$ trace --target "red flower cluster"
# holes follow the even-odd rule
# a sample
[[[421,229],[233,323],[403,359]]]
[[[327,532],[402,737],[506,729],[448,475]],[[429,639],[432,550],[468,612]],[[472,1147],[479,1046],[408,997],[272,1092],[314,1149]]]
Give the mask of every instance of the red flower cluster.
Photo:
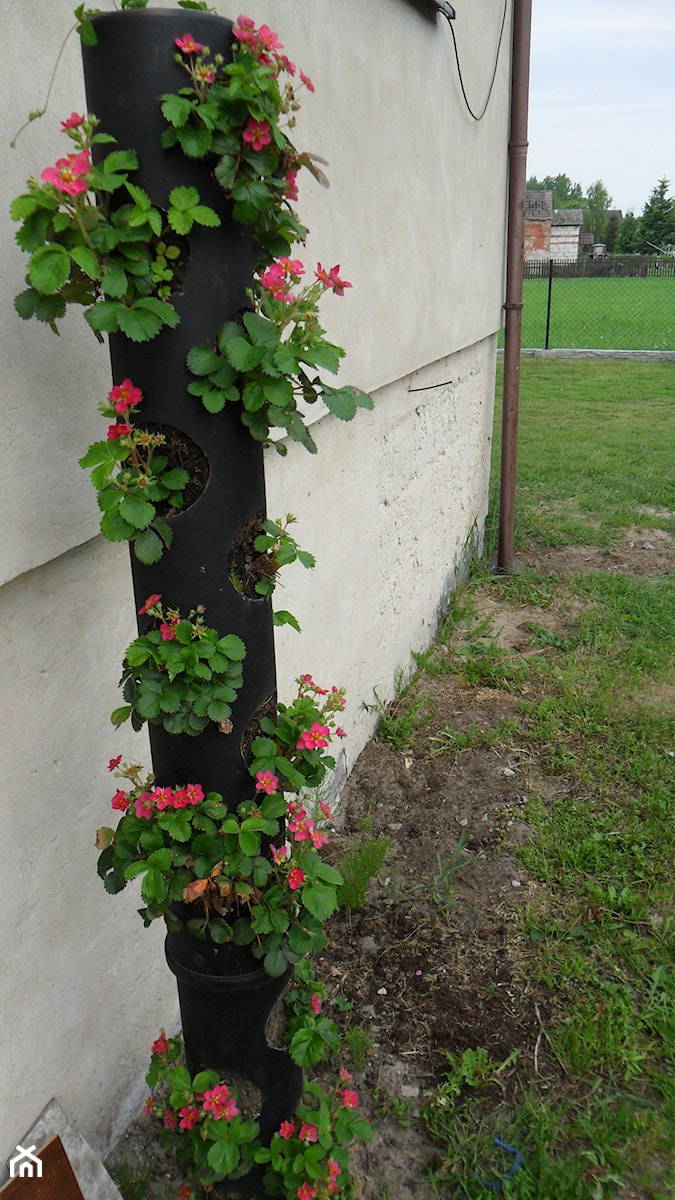
[[[144,819],[152,819],[156,811],[160,812],[170,808],[177,810],[200,803],[204,798],[204,793],[200,784],[187,783],[183,788],[155,787],[151,792],[142,791],[133,800],[136,817]],[[124,812],[129,808],[132,797],[123,790],[118,789],[110,802],[113,809]],[[110,770],[120,764],[118,760],[111,760]]]
[[[292,286],[297,283],[305,272],[302,262],[298,260],[292,260],[286,257],[282,257],[277,261],[272,263],[268,269],[260,276],[260,283],[265,290],[269,291],[273,298],[284,303],[290,303],[296,298],[291,292]]]
[[[204,1111],[209,1112],[214,1120],[224,1119],[229,1121],[240,1113],[230,1090],[225,1084],[218,1084],[204,1093],[203,1107]]]
[[[263,25],[258,29],[252,19],[241,14],[232,30],[234,36],[244,45],[263,63],[271,63],[270,55],[293,75],[296,67],[284,56],[279,55],[275,52],[284,48],[277,36],[267,25]]]

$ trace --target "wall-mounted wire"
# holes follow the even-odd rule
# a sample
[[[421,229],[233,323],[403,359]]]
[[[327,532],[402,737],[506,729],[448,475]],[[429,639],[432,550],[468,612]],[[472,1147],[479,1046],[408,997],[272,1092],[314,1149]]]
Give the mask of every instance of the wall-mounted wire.
[[[437,12],[441,12],[449,21],[455,18],[455,9],[445,0],[429,0],[432,6]]]
[[[477,122],[482,120],[487,110],[491,97],[496,77],[508,6],[508,0],[504,0],[504,4],[499,35],[492,74],[486,98],[480,113],[474,112],[468,99],[464,83],[455,32],[450,16],[440,5],[437,11],[446,17],[451,31],[461,91],[467,109],[471,117]]]

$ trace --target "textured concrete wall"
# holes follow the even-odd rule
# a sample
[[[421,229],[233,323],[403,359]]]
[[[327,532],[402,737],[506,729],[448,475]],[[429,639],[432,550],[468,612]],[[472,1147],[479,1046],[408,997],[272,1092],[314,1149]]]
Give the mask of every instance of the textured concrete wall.
[[[396,669],[409,670],[412,650],[424,649],[431,639],[442,606],[451,591],[464,549],[482,530],[487,494],[494,380],[495,338],[489,338],[378,390],[374,412],[358,416],[358,426],[335,423],[329,417],[313,428],[320,452],[311,458],[300,448],[292,445],[287,460],[268,461],[268,509],[275,517],[290,509],[298,516],[297,540],[317,555],[317,566],[311,573],[296,565],[289,571],[281,604],[296,613],[304,633],[280,629],[277,638],[279,675],[286,690],[294,677],[307,671],[325,686],[347,686],[348,703],[343,724],[351,736],[342,745],[349,768],[373,730],[374,687],[382,699],[392,698]]]
[[[281,602],[301,618],[303,636],[280,630],[278,662],[281,695],[287,699],[299,672],[348,686],[346,767],[373,730],[373,688],[390,697],[395,673],[429,638],[467,541],[481,522],[485,505],[496,333],[501,320],[508,106],[508,24],[493,97],[484,121],[475,124],[462,105],[448,28],[440,20],[428,22],[406,0],[251,0],[247,11],[278,29],[288,53],[315,81],[316,95],[306,97],[296,143],[330,160],[330,191],[304,180],[298,205],[312,235],[301,255],[309,268],[338,262],[354,286],[343,299],[325,297],[323,316],[331,338],[348,349],[341,379],[375,390],[376,410],[347,425],[326,417],[316,422],[317,457],[293,445],[286,461],[269,452],[267,466],[270,515],[296,513],[298,542],[317,554],[317,570],[289,569]],[[135,1098],[157,1028],[176,1019],[175,986],[161,955],[161,930],[144,931],[136,914],[137,896],[107,897],[95,873],[94,831],[109,815],[108,757],[122,751],[147,762],[143,737],[114,733],[109,724],[123,650],[135,631],[126,550],[100,540],[95,498],[76,460],[102,429],[95,405],[110,387],[107,354],[76,314],[64,322],[59,340],[47,328],[18,320],[11,299],[22,288],[25,261],[15,247],[7,209],[11,195],[61,153],[59,120],[83,106],[77,38],[71,38],[61,60],[48,115],[24,132],[0,179],[1,295],[0,470],[0,616],[3,640],[2,726],[4,866],[0,886],[0,935],[6,953],[1,988],[3,1036],[0,1042],[0,1155],[6,1156],[52,1094],[96,1147],[105,1145]],[[3,74],[0,137],[5,148],[27,112],[41,104],[62,38],[72,21],[72,0],[1,1],[6,59],[14,66]],[[476,108],[482,105],[496,48],[502,0],[486,0],[479,10],[459,14],[456,28],[466,88]]]

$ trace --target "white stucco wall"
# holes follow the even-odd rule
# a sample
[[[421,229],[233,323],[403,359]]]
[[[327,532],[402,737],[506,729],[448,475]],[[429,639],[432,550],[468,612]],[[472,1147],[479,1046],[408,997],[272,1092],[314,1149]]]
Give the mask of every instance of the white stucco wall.
[[[317,555],[316,571],[288,570],[282,602],[300,618],[304,634],[278,631],[280,693],[287,698],[300,671],[348,687],[346,765],[350,767],[373,728],[373,690],[391,697],[396,669],[410,664],[410,649],[426,646],[466,543],[485,513],[496,333],[501,321],[508,111],[508,21],[493,98],[484,121],[477,125],[462,106],[449,31],[442,21],[429,22],[403,0],[250,0],[245,11],[278,30],[287,52],[314,80],[317,95],[305,97],[296,143],[330,160],[330,191],[302,180],[299,209],[312,234],[301,255],[308,267],[338,262],[355,287],[342,299],[325,297],[323,313],[330,337],[348,349],[341,379],[374,390],[377,408],[348,425],[323,417],[313,429],[320,451],[314,458],[293,444],[285,461],[270,451],[267,463],[269,514],[296,513],[298,541]],[[59,340],[45,327],[20,321],[11,307],[26,270],[7,213],[10,198],[60,152],[59,120],[84,104],[76,38],[64,50],[47,116],[24,132],[15,151],[5,149],[27,113],[41,104],[63,35],[71,23],[72,0],[0,0],[6,60],[20,65],[1,79],[0,134],[6,166],[0,178],[1,299],[0,470],[0,616],[3,640],[2,726],[4,867],[0,881],[0,931],[7,967],[0,982],[0,1160],[6,1156],[52,1094],[97,1148],[118,1128],[145,1069],[151,1039],[176,1017],[175,987],[161,953],[161,930],[143,931],[132,894],[108,898],[95,874],[94,831],[109,813],[108,757],[122,751],[146,761],[144,738],[110,730],[122,652],[135,631],[126,551],[99,538],[96,500],[76,460],[101,430],[95,403],[109,390],[107,354],[76,314],[66,319]],[[456,30],[466,87],[475,106],[481,106],[489,82],[501,15],[501,0],[459,10]],[[222,0],[217,11],[236,17]]]

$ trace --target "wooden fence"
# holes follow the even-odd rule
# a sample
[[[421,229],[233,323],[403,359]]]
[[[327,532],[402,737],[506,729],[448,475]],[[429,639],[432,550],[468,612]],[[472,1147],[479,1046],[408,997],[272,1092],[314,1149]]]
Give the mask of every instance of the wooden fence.
[[[675,257],[631,255],[615,256],[609,255],[603,258],[594,258],[586,256],[578,260],[556,260],[540,258],[526,260],[524,264],[524,279],[557,278],[619,278],[675,275]]]

